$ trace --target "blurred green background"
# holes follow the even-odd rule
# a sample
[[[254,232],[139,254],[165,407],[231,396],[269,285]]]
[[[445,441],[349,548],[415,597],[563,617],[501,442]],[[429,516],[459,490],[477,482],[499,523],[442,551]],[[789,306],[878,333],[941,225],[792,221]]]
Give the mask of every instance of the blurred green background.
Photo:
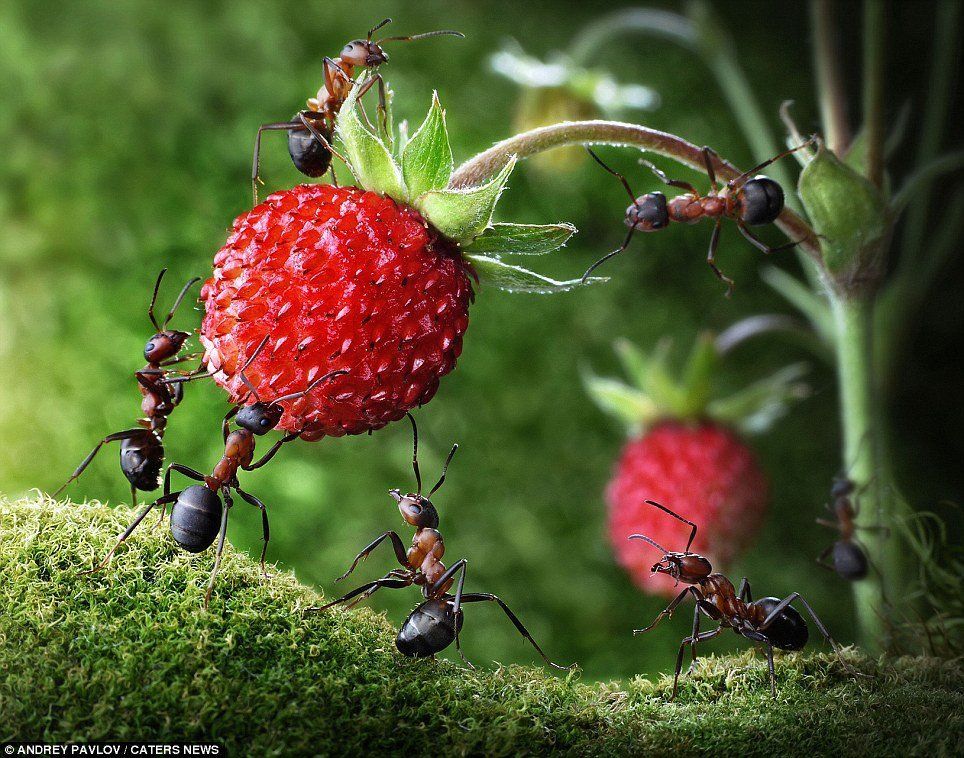
[[[435,87],[446,109],[457,163],[509,134],[520,89],[491,72],[487,57],[514,35],[536,57],[564,47],[585,23],[623,4],[611,2],[147,2],[22,2],[0,5],[0,493],[55,489],[102,435],[131,425],[140,401],[132,376],[150,328],[145,312],[153,280],[162,266],[170,267],[163,303],[187,277],[205,274],[234,217],[250,206],[249,168],[256,126],[290,116],[321,83],[321,61],[386,15],[396,18],[391,34],[455,27],[468,36],[393,46],[385,74],[396,93],[396,118],[420,122]],[[799,270],[792,253],[767,262],[727,227],[718,258],[739,287],[730,301],[703,261],[710,227],[698,226],[636,239],[632,251],[608,267],[609,285],[550,298],[480,291],[458,369],[443,381],[435,401],[417,414],[424,439],[423,470],[430,479],[453,440],[462,446],[438,499],[449,558],[467,557],[469,587],[502,595],[553,658],[581,663],[590,679],[669,669],[688,623],[680,617],[644,639],[630,635],[658,611],[662,601],[641,595],[613,561],[605,534],[602,490],[623,440],[621,430],[587,401],[578,377],[581,366],[615,372],[611,342],[625,336],[647,348],[668,333],[687,343],[701,328],[720,329],[748,314],[790,310],[757,275],[764,264]],[[276,461],[241,482],[271,508],[270,558],[328,592],[355,552],[381,531],[403,526],[387,489],[411,484],[409,429],[401,423],[372,435],[288,447]],[[832,535],[813,523],[839,465],[835,383],[829,368],[814,362],[813,395],[753,445],[773,480],[773,505],[761,537],[733,574],[751,576],[757,594],[805,593],[840,640],[852,639],[850,588],[812,563]],[[905,487],[919,505],[960,497],[962,479],[961,369],[946,358],[961,341],[960,260],[923,312],[900,380],[895,414]],[[624,116],[714,147],[739,165],[752,163],[748,148],[704,65],[685,51],[654,40],[628,37],[613,44],[598,62],[621,82],[645,84],[661,94],[660,108]],[[583,160],[567,172],[546,173],[524,164],[515,172],[497,217],[534,223],[569,220],[581,229],[564,253],[540,269],[570,278],[622,240],[625,197],[612,178]],[[779,102],[791,98],[803,130],[816,128],[806,7],[765,3],[728,3],[718,13],[739,40],[741,59],[775,127]],[[215,386],[197,384],[173,418],[165,441],[169,459],[208,470],[219,456],[224,397]],[[930,33],[928,13],[898,3],[894,25],[901,35],[888,78],[890,114],[912,96]],[[496,609],[472,608],[462,642],[475,662],[534,662],[532,652]],[[795,346],[766,337],[735,352],[723,382],[734,388],[803,355]],[[69,494],[124,503],[128,496],[114,447],[105,451]],[[302,180],[288,162],[283,137],[268,134],[262,151],[266,190],[288,187]],[[257,554],[261,522],[254,509],[240,507],[231,520],[230,539]],[[415,592],[378,594],[372,603],[400,622],[415,600]],[[604,151],[641,188],[653,183],[631,152]],[[389,551],[372,557],[356,576],[380,575],[391,563]],[[195,328],[201,315],[184,307],[174,325]],[[727,636],[712,644],[717,651],[739,643]]]

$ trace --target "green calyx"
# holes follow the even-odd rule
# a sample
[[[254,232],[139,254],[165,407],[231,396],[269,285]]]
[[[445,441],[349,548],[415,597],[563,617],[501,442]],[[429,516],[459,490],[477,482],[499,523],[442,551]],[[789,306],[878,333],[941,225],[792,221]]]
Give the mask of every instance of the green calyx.
[[[544,255],[562,248],[576,230],[571,224],[529,225],[492,222],[494,210],[515,164],[514,158],[496,175],[478,186],[461,189],[448,188],[454,165],[444,113],[436,92],[425,120],[415,133],[406,140],[404,131],[394,140],[390,101],[387,97],[386,109],[378,109],[377,128],[363,122],[357,94],[369,79],[361,77],[339,112],[336,128],[355,179],[361,188],[382,194],[415,208],[438,232],[458,245],[480,281],[511,292],[544,293],[564,292],[582,285],[605,281],[598,277],[558,281],[501,260],[503,255]]]
[[[793,402],[809,394],[809,388],[802,380],[808,369],[805,363],[792,364],[731,394],[721,396],[715,390],[713,379],[719,374],[723,355],[713,334],[705,333],[698,336],[688,356],[679,369],[673,368],[673,340],[663,338],[649,355],[627,340],[616,340],[615,350],[629,381],[583,373],[586,391],[597,405],[623,423],[631,435],[641,434],[658,422],[669,420],[688,422],[711,420],[749,434],[763,432],[785,413]]]

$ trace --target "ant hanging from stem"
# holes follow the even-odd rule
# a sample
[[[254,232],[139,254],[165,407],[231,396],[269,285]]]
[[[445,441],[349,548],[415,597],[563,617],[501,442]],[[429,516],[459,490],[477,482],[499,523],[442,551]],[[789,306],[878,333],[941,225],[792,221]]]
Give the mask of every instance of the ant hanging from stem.
[[[857,525],[855,521],[859,512],[857,501],[859,494],[855,483],[847,475],[835,478],[831,490],[832,504],[827,504],[837,521],[816,518],[816,523],[837,530],[840,534],[840,539],[827,547],[815,560],[821,566],[837,573],[840,577],[849,581],[857,581],[866,577],[870,563],[865,547],[855,538],[855,532],[859,529],[865,531],[874,531],[889,534],[887,527],[876,525]],[[829,555],[833,558],[830,564],[826,560]]]
[[[816,137],[811,137],[808,141],[785,151],[727,182],[723,188],[719,189],[713,164],[715,151],[704,146],[701,152],[711,187],[710,192],[702,196],[690,182],[672,179],[647,160],[640,160],[641,164],[648,166],[664,184],[686,190],[686,193],[668,200],[662,192],[653,192],[637,197],[624,176],[609,166],[590,148],[586,147],[587,152],[605,170],[619,179],[632,201],[626,212],[625,224],[630,228],[623,244],[594,263],[583,275],[583,282],[602,264],[627,249],[636,231],[649,232],[662,230],[672,222],[692,224],[705,217],[715,219],[706,261],[719,279],[727,285],[727,297],[732,293],[734,282],[717,267],[715,260],[724,217],[733,220],[742,234],[752,245],[767,255],[794,247],[800,240],[772,247],[757,238],[747,227],[768,224],[775,221],[784,208],[784,192],[777,182],[763,175],[750,176],[767,166],[813,143]]]
[[[386,99],[384,81],[376,70],[389,59],[381,44],[393,41],[412,41],[445,35],[465,37],[460,31],[442,30],[407,36],[395,36],[372,41],[374,33],[392,21],[388,17],[368,31],[366,39],[357,39],[348,43],[337,58],[324,57],[323,62],[324,83],[315,96],[307,100],[307,109],[300,111],[288,122],[271,123],[260,126],[256,135],[252,173],[252,185],[254,204],[258,204],[257,186],[260,181],[260,148],[261,136],[264,131],[287,131],[289,153],[295,167],[302,173],[313,178],[322,176],[330,169],[333,155],[347,164],[347,160],[332,147],[335,121],[355,82],[354,77],[356,67],[375,72],[358,93],[359,99],[377,82],[379,94],[379,114],[385,119]]]
[[[467,561],[462,558],[447,569],[441,561],[444,551],[443,537],[438,530],[439,514],[430,499],[444,483],[448,466],[459,446],[453,446],[444,464],[440,478],[427,495],[422,495],[422,483],[418,461],[418,432],[414,417],[407,413],[413,432],[413,468],[417,485],[416,492],[404,495],[397,489],[389,490],[405,522],[416,529],[411,546],[407,551],[401,538],[395,531],[387,531],[375,539],[357,555],[349,568],[337,581],[344,579],[382,542],[390,540],[401,569],[393,569],[380,579],[364,584],[340,598],[320,607],[307,608],[305,612],[321,612],[350,601],[349,608],[368,598],[381,588],[398,589],[416,585],[421,587],[424,601],[415,608],[403,624],[396,638],[396,647],[405,656],[418,658],[433,656],[447,648],[454,641],[463,662],[472,667],[461,652],[459,637],[463,622],[462,604],[477,602],[496,602],[522,636],[529,641],[547,664],[554,668],[568,670],[550,660],[510,608],[498,596],[488,593],[467,593],[463,591]],[[454,595],[449,593],[459,574]]]
[[[267,335],[239,372],[251,393],[228,411],[222,422],[224,452],[209,476],[179,463],[170,463],[164,476],[164,494],[142,511],[122,534],[101,562],[85,574],[97,572],[106,566],[117,549],[132,533],[154,507],[162,505],[162,517],[168,503],[173,503],[170,520],[171,533],[178,545],[191,553],[203,553],[217,538],[218,542],[215,560],[203,603],[208,606],[223,553],[229,512],[233,505],[231,490],[261,511],[264,543],[260,559],[262,573],[266,578],[265,559],[269,535],[269,525],[266,507],[262,501],[241,488],[237,476],[239,470],[252,471],[266,465],[284,445],[299,437],[299,432],[288,433],[280,439],[258,461],[253,462],[257,437],[272,431],[281,420],[284,410],[281,403],[305,396],[325,381],[349,372],[342,370],[333,371],[311,382],[304,390],[279,397],[271,401],[263,401],[244,373],[268,341]],[[184,490],[172,493],[170,489],[172,470],[204,484],[187,486]],[[233,418],[239,428],[231,431],[229,423]],[[256,400],[252,405],[244,405],[252,397]],[[224,508],[219,497],[219,491],[224,498]],[[189,381],[191,376],[180,380]]]
[[[183,387],[172,387],[163,381],[171,374],[170,366],[196,358],[199,354],[178,355],[190,333],[168,329],[169,324],[190,287],[201,280],[197,276],[185,284],[162,323],[158,323],[154,311],[161,281],[168,269],[163,268],[158,275],[147,314],[156,332],[146,343],[144,354],[147,365],[134,374],[143,397],[141,407],[145,417],[137,421],[139,427],[110,434],[103,438],[79,465],[64,484],[54,492],[54,498],[78,478],[93,460],[103,445],[115,441],[120,441],[120,466],[131,487],[131,505],[136,504],[136,490],[148,492],[156,490],[160,485],[160,472],[164,459],[163,438],[168,418],[183,397]]]
[[[671,700],[676,697],[685,650],[688,645],[695,665],[697,644],[717,636],[727,629],[732,629],[736,634],[763,644],[766,648],[772,696],[776,698],[776,688],[773,655],[773,648],[792,651],[802,649],[807,643],[809,634],[806,622],[790,603],[798,601],[804,606],[820,632],[833,649],[844,668],[853,676],[859,675],[843,660],[840,648],[806,600],[797,591],[782,599],[766,597],[753,601],[749,581],[744,576],[738,591],[723,574],[713,573],[710,561],[698,554],[689,551],[698,530],[695,524],[655,501],[646,502],[692,528],[685,551],[671,553],[646,535],[634,534],[628,538],[642,540],[664,553],[662,559],[652,567],[652,573],[664,573],[688,585],[645,629],[634,630],[634,634],[642,634],[652,629],[666,616],[671,617],[677,606],[691,593],[696,602],[691,635],[682,640],[677,658]],[[701,613],[719,623],[717,629],[700,632]]]

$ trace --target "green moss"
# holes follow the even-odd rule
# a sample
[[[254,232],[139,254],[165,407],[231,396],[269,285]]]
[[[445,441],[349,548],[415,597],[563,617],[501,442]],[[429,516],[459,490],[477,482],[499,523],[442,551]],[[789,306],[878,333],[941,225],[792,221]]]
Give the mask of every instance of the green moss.
[[[301,611],[320,597],[285,573],[263,583],[256,562],[228,548],[210,611],[203,610],[201,600],[212,555],[190,556],[176,550],[165,529],[142,528],[117,555],[108,571],[94,577],[77,575],[99,557],[132,515],[128,509],[24,500],[0,503],[0,739],[218,739],[239,752],[266,755],[334,753],[348,750],[501,754],[555,750],[582,753],[668,752],[836,752],[844,754],[907,753],[949,754],[962,751],[963,675],[957,664],[921,659],[903,659],[876,664],[850,652],[853,664],[877,676],[857,685],[828,654],[784,656],[777,664],[779,700],[770,700],[763,657],[704,658],[694,675],[683,680],[678,703],[665,702],[671,679],[592,684],[580,682],[578,674],[556,677],[539,668],[485,666],[471,672],[451,662],[405,660],[393,649],[394,625],[367,609],[303,618]]]

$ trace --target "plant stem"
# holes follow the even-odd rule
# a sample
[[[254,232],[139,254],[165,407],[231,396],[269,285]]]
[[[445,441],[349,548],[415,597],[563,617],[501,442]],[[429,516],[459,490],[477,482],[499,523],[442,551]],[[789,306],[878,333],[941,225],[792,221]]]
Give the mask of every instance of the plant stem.
[[[906,578],[905,559],[901,552],[895,526],[899,517],[898,502],[889,483],[890,473],[885,454],[886,445],[872,357],[873,343],[873,304],[871,299],[831,294],[831,303],[836,324],[837,338],[836,343],[843,443],[843,469],[864,494],[857,522],[858,527],[873,527],[862,532],[861,538],[873,567],[866,578],[853,583],[855,607],[858,623],[858,641],[871,655],[885,650],[889,631],[887,626],[888,596],[900,599]],[[882,526],[890,528],[890,535],[876,527]]]
[[[867,149],[867,178],[877,187],[882,186],[883,174],[883,96],[884,41],[885,29],[885,9],[883,0],[865,0],[864,5],[863,105],[863,126]]]
[[[822,117],[824,135],[828,146],[836,155],[842,156],[849,146],[851,138],[843,81],[840,63],[839,42],[836,35],[834,4],[833,0],[814,0],[811,5],[812,24],[815,38],[814,43],[815,66],[817,71],[818,95]]]
[[[452,175],[449,186],[456,189],[478,185],[501,170],[513,155],[520,160],[554,148],[584,144],[604,144],[637,148],[671,158],[697,171],[705,172],[701,148],[675,135],[633,124],[601,120],[565,122],[531,130],[502,141],[459,166]],[[786,207],[776,221],[777,226],[791,239],[800,240],[799,246],[810,258],[819,263],[821,259],[816,236],[806,222]],[[723,158],[714,155],[714,168],[718,177],[725,181],[735,178],[742,173]]]

